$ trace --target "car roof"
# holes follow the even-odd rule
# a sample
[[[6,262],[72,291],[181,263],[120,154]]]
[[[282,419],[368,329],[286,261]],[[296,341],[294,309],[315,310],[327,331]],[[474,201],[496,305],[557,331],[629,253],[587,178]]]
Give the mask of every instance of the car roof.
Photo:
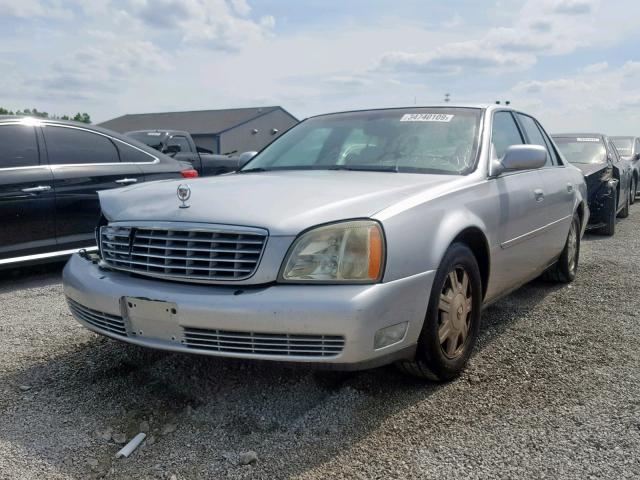
[[[189,135],[188,132],[179,130],[167,129],[144,129],[140,130],[136,130],[130,131],[125,132],[125,135],[135,133],[160,133],[168,135]]]
[[[363,109],[329,112],[308,117],[307,119],[335,115],[355,113],[384,111],[405,110],[417,109],[417,110],[433,108],[452,109],[460,108],[477,109],[486,111],[503,110],[509,110],[515,113],[527,113],[508,105],[489,103],[435,103],[437,104],[417,105],[407,106]]]
[[[599,137],[603,138],[607,137],[608,139],[607,135],[600,133],[590,133],[578,132],[576,133],[554,133],[550,135],[553,137]]]

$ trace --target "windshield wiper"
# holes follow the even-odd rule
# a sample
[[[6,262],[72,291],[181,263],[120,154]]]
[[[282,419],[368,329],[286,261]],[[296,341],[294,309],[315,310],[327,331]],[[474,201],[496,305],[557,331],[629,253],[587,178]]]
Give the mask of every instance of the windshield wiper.
[[[268,170],[267,169],[260,167],[257,167],[253,168],[246,169],[240,170],[239,169],[236,173],[240,174],[245,173],[261,172],[265,172]]]
[[[338,165],[334,165],[327,168],[329,170],[335,170],[358,171],[362,171],[385,172],[393,172],[397,174],[398,170],[397,166],[365,166],[367,165],[359,166]]]

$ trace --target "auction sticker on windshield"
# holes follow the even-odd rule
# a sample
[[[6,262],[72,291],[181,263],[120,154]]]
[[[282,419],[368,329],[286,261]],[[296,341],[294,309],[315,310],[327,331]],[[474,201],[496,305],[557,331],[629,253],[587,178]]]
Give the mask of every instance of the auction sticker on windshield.
[[[450,122],[454,116],[453,114],[445,114],[425,113],[419,114],[418,112],[414,114],[407,114],[403,115],[400,121],[405,122]]]

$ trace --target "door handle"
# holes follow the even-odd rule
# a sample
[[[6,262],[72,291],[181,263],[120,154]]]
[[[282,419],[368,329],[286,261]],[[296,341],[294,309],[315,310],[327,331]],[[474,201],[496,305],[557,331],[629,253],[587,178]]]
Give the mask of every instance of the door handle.
[[[116,179],[115,183],[120,184],[130,184],[137,183],[137,179],[135,178],[125,178],[117,180]]]
[[[536,202],[540,202],[544,200],[544,193],[542,189],[538,189],[534,190],[534,195]]]
[[[51,186],[45,185],[47,186],[39,186],[27,188],[20,190],[24,193],[37,193],[41,192],[50,191],[51,190]]]
[[[567,192],[572,193],[574,191],[574,187],[573,184],[569,183],[567,185]]]

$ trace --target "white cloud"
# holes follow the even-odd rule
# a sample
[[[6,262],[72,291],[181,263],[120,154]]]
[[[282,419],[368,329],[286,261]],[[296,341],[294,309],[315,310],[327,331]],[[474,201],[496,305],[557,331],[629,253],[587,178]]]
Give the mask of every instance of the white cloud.
[[[497,27],[490,29],[477,39],[443,44],[423,52],[392,51],[381,56],[378,61],[378,69],[388,72],[422,74],[447,74],[454,75],[473,71],[504,72],[525,70],[535,65],[539,57],[545,55],[559,55],[573,52],[578,48],[589,44],[594,38],[591,34],[594,30],[597,19],[592,16],[573,18],[572,14],[589,13],[595,6],[595,2],[584,0],[528,0],[517,14],[513,25],[508,27]]]
[[[585,0],[561,0],[554,3],[554,12],[562,14],[571,15],[582,15],[591,13],[593,9],[595,1]]]
[[[39,18],[60,19],[68,20],[74,17],[73,12],[69,9],[60,6],[55,4],[50,4],[37,0],[0,0],[0,17],[11,17],[29,20],[35,17]]]
[[[594,73],[601,72],[608,69],[609,65],[608,66],[608,62],[604,61],[605,62],[600,62],[589,65],[584,68],[583,71],[587,73]]]
[[[231,52],[239,51],[247,44],[263,38],[268,35],[275,24],[275,19],[271,16],[254,19],[248,17],[251,12],[251,6],[244,0],[129,0],[126,4],[126,10],[132,18],[154,28],[177,31],[181,36],[183,42],[187,44],[202,46],[210,49]]]
[[[640,62],[629,61],[617,69],[605,62],[587,66],[577,73],[559,78],[547,80],[531,80],[518,82],[510,91],[509,95],[515,105],[528,109],[539,117],[548,129],[569,131],[594,130],[610,134],[639,134],[633,132],[634,125],[639,131],[637,106],[640,95],[640,84],[634,76],[640,74]]]

